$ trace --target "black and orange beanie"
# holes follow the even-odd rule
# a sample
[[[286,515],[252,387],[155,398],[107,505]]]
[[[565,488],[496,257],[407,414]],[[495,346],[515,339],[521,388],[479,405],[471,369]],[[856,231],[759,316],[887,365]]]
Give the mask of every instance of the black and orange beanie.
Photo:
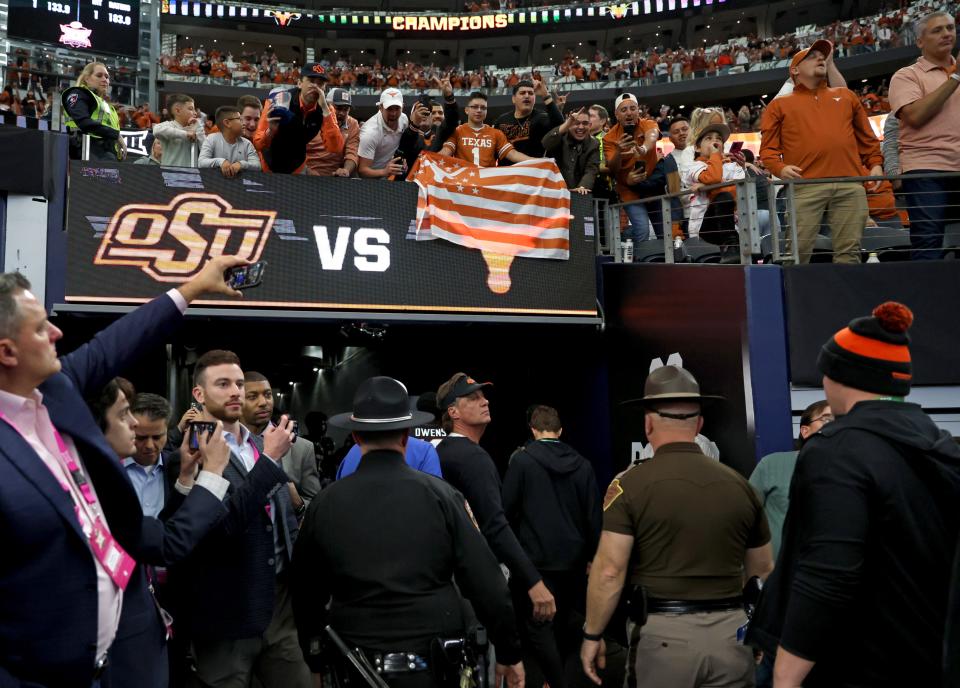
[[[912,379],[912,369],[909,347],[910,339],[907,331],[913,322],[913,313],[905,305],[891,301],[882,304],[874,309],[871,316],[854,319],[848,326],[838,332],[823,345],[818,358],[818,369],[826,376],[849,387],[879,394],[902,397],[909,393]]]

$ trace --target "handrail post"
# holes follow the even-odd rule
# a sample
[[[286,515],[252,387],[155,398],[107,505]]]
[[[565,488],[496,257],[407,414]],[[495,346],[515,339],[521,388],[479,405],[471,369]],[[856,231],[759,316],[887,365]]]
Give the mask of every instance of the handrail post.
[[[791,239],[791,254],[795,265],[800,263],[800,258],[798,241],[797,220],[795,206],[795,186],[791,181],[787,181],[787,211],[790,223]]]
[[[670,197],[662,197],[659,202],[661,206],[662,220],[662,228],[664,248],[664,259],[665,263],[675,263],[675,258],[673,244],[672,227],[671,201]]]
[[[780,248],[781,229],[777,207],[778,187],[771,183],[768,192],[768,204],[770,216],[770,226],[772,246],[772,261],[776,264],[780,262],[782,258]]]
[[[736,185],[738,216],[739,214],[739,228],[738,235],[740,251],[741,264],[751,264],[754,245],[759,249],[759,242],[756,237],[758,222],[756,204],[756,189],[754,181],[746,177]]]

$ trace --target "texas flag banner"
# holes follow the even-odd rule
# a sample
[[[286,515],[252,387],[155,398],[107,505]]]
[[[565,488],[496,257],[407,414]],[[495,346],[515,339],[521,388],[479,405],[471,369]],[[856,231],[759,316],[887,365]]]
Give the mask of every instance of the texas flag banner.
[[[510,257],[569,259],[570,195],[559,169],[551,158],[525,161],[505,167],[480,167],[458,159],[424,151],[418,159],[409,177],[419,186],[417,217],[418,238],[441,238],[466,247],[480,249],[483,253]]]

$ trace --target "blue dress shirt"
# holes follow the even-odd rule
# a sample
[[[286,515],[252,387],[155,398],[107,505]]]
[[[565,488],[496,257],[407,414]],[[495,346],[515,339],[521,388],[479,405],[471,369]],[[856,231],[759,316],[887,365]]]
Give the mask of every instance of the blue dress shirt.
[[[164,459],[162,453],[153,469],[149,471],[135,461],[132,457],[124,459],[122,463],[140,501],[144,515],[148,517],[157,518],[165,506]]]
[[[431,443],[410,436],[407,444],[405,456],[406,462],[411,468],[430,474],[442,479],[442,475],[437,451]],[[361,459],[361,451],[359,445],[354,445],[343,460],[338,469],[336,479],[341,479],[356,471]]]

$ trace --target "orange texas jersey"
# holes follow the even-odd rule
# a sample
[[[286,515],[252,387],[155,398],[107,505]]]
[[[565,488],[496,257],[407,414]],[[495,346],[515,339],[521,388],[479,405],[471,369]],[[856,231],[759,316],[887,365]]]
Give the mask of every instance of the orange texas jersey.
[[[481,167],[489,167],[496,166],[500,160],[513,149],[513,145],[509,143],[503,132],[489,125],[483,125],[479,130],[475,129],[469,124],[458,125],[453,135],[444,145],[444,151],[452,152],[453,156]]]

